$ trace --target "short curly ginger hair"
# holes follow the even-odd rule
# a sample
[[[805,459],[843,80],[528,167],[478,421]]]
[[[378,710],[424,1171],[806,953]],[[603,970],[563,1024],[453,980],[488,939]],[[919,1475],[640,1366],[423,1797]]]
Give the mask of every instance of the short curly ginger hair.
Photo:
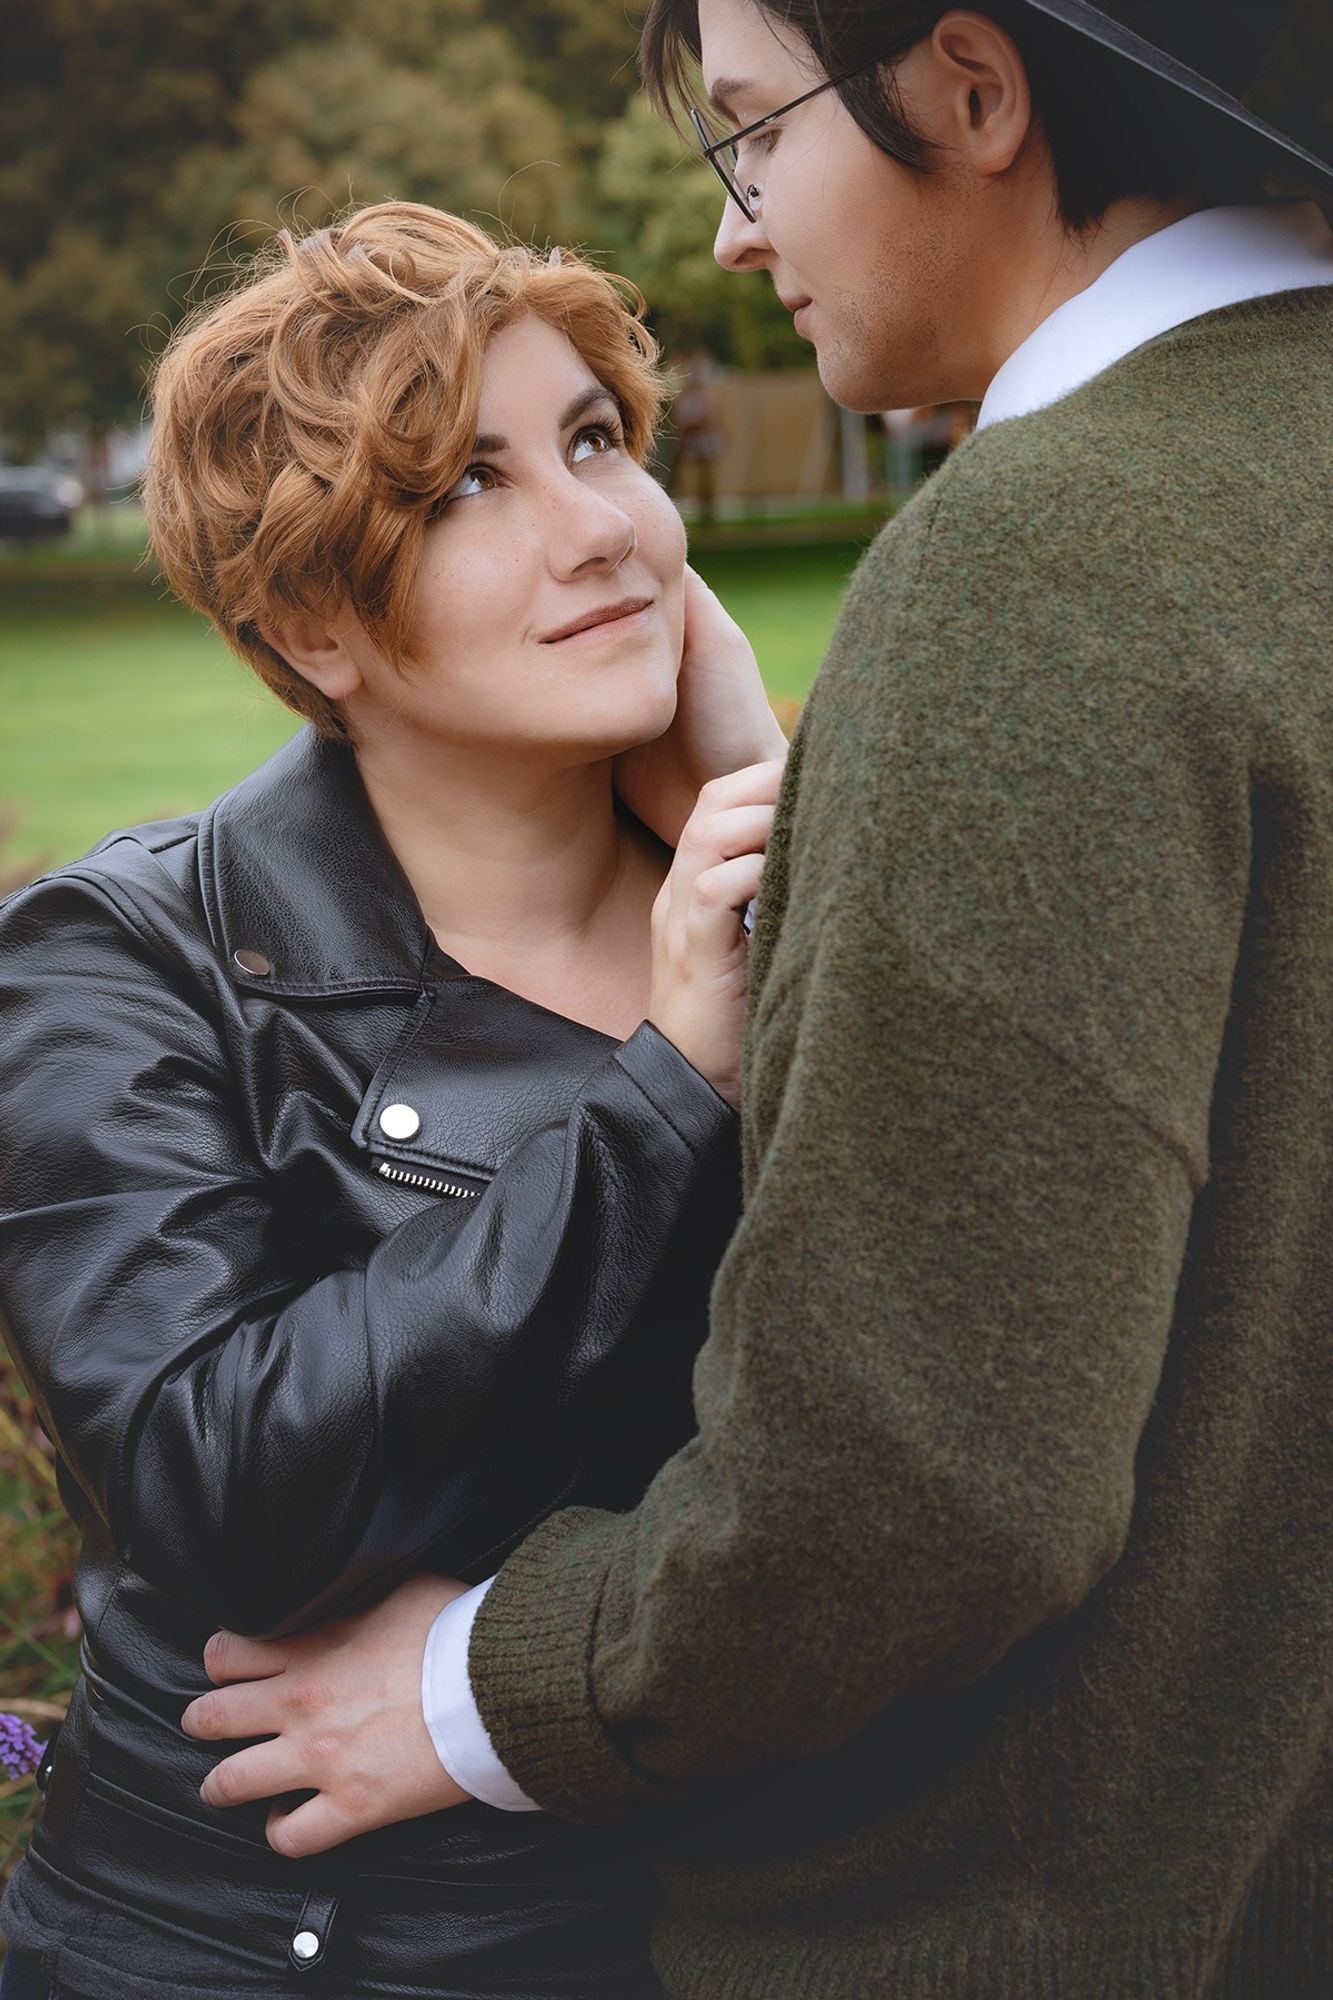
[[[532,313],[566,336],[621,408],[628,449],[642,464],[651,448],[663,396],[655,347],[638,290],[571,255],[499,244],[477,227],[426,205],[393,201],[363,208],[300,239],[284,230],[250,263],[239,283],[181,324],[156,364],[150,390],[154,426],[142,495],[153,549],[172,591],[207,617],[282,701],[326,735],[345,734],[337,708],[260,636],[297,613],[328,619],[350,609],[387,660],[404,670],[413,663],[412,606],[426,525],[468,464],[474,444],[484,350],[495,332]]]

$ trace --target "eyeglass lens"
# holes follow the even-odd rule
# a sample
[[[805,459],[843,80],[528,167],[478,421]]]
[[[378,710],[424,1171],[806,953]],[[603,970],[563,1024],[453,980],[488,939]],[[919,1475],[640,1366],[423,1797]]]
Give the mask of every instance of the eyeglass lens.
[[[705,155],[727,194],[737,204],[748,221],[754,222],[756,217],[750,202],[742,191],[737,178],[738,148],[716,135],[698,109],[692,108],[689,113]]]

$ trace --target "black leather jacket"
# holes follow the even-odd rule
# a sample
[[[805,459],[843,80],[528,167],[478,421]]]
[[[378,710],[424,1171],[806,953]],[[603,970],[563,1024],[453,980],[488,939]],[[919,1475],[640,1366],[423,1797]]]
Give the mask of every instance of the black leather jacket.
[[[59,1452],[63,1493],[84,1534],[76,1597],[85,1628],[85,1670],[59,1741],[43,1816],[2,1912],[11,1944],[49,1952],[52,1976],[96,1997],[158,1994],[169,1980],[218,1996],[289,1993],[630,1997],[654,1990],[642,1957],[644,1878],[623,1840],[475,1806],[372,1836],[317,1862],[285,1863],[263,1843],[263,1810],[211,1811],[197,1789],[215,1754],[180,1733],[180,1711],[205,1685],[200,1650],[214,1626],[280,1632],[372,1599],[413,1567],[480,1578],[556,1504],[627,1505],[690,1429],[688,1387],[712,1276],[737,1214],[739,1174],[735,1116],[671,1045],[645,1024],[623,1046],[469,974],[439,952],[377,827],[349,752],[305,733],[203,814],[122,834],[10,900],[0,920],[0,1290],[6,1335]],[[320,1939],[314,1959],[291,1952],[300,1931]]]

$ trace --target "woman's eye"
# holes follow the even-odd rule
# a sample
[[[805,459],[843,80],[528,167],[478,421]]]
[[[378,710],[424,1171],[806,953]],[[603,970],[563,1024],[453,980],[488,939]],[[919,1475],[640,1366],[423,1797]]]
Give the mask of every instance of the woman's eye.
[[[453,500],[492,490],[497,482],[494,468],[484,463],[468,467],[444,497],[440,505],[446,505]]]
[[[575,460],[584,457],[603,455],[618,448],[623,441],[623,434],[613,425],[606,423],[587,426],[577,432],[573,441],[572,454]]]

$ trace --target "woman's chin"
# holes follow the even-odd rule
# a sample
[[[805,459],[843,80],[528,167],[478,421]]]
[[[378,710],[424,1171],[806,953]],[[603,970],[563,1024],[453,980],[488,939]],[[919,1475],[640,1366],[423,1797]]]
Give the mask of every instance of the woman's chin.
[[[677,705],[677,688],[674,680],[651,699],[641,699],[629,704],[604,705],[595,718],[589,718],[590,730],[589,746],[597,756],[613,756],[642,747],[659,739],[670,729],[675,717]]]

